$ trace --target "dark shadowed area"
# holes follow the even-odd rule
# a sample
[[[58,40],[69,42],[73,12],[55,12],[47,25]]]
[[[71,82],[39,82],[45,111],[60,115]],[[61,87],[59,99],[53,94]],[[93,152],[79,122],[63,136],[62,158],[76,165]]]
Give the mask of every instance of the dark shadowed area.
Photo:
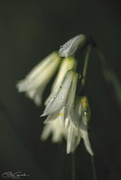
[[[121,24],[120,1],[90,0],[76,0],[72,1],[66,0],[34,0],[1,0],[0,3],[0,83],[0,167],[0,178],[3,179],[2,174],[9,171],[16,172],[20,171],[29,175],[29,177],[22,177],[19,179],[42,180],[66,180],[71,179],[71,155],[66,155],[65,142],[60,145],[51,143],[51,137],[45,142],[40,141],[40,137],[43,127],[43,122],[45,118],[40,118],[44,108],[44,105],[38,108],[31,100],[25,97],[24,93],[18,93],[16,87],[18,80],[23,79],[32,68],[52,51],[58,50],[61,45],[74,36],[83,33],[92,36],[100,47],[106,58],[108,65],[114,70],[119,81],[121,84]],[[75,152],[75,166],[76,180],[121,180],[121,107],[117,102],[112,86],[109,86],[102,75],[100,62],[94,50],[92,50],[89,61],[86,86],[86,93],[89,100],[92,115],[89,125],[89,131],[90,139],[94,153],[95,166],[97,179],[95,179],[93,174],[94,164],[90,156],[85,149],[82,141]],[[44,93],[43,100],[43,104],[50,92],[51,80]],[[82,62],[80,57],[78,69],[82,69]]]

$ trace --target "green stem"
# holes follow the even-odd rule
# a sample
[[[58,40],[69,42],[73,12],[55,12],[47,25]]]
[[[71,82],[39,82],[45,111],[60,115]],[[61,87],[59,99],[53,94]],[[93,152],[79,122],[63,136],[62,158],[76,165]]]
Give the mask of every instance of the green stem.
[[[95,167],[94,156],[90,156],[91,160],[92,167],[93,179],[93,180],[97,180],[96,169]]]
[[[114,95],[115,93],[115,98],[120,108],[121,108],[121,84],[117,77],[117,76],[111,67],[109,66],[108,65],[106,61],[106,59],[102,52],[101,51],[97,46],[95,49],[95,50],[97,54],[97,57],[98,55],[100,61],[102,65],[102,73],[104,77],[104,78],[108,84],[112,86],[113,87]]]
[[[55,165],[55,169],[54,178],[55,180],[59,179],[59,180],[63,179],[63,174],[64,166],[63,168],[64,162],[64,158],[65,150],[65,146],[63,142],[62,144],[58,144],[57,157],[56,158]]]
[[[89,57],[91,50],[91,46],[89,46],[87,50],[86,57],[85,58],[83,71],[82,76],[82,86],[85,86],[85,81],[87,72],[87,68],[89,59]]]
[[[95,50],[99,58],[101,63],[104,68],[108,68],[108,67],[105,56],[104,55],[98,47],[96,45]]]
[[[72,180],[75,180],[75,153],[73,151],[72,156]]]

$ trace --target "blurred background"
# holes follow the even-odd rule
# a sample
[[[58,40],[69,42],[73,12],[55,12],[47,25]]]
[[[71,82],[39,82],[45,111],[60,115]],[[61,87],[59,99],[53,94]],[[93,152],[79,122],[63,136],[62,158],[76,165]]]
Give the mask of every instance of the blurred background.
[[[42,179],[47,180],[64,180],[71,179],[71,155],[66,155],[65,144],[59,145],[51,143],[51,137],[45,142],[40,142],[40,136],[42,131],[44,118],[39,118],[45,106],[38,107],[23,94],[18,93],[16,87],[16,82],[21,79],[41,60],[53,51],[58,50],[61,45],[74,36],[83,33],[91,36],[95,39],[105,56],[109,66],[113,68],[121,84],[121,22],[120,1],[116,0],[97,0],[76,0],[72,1],[66,0],[32,0],[1,0],[0,3],[0,86],[0,179],[3,173],[9,171],[15,172],[20,171],[29,175],[29,180],[38,180]],[[89,62],[87,77],[86,90],[90,105],[92,114],[89,126],[89,133],[94,155],[96,174],[98,180],[121,180],[121,108],[115,98],[113,88],[107,84],[101,73],[101,69],[98,57],[93,50]],[[76,161],[76,180],[96,180],[93,176],[93,169],[94,167],[89,154],[86,151],[82,141],[76,151],[75,157]],[[50,91],[48,90],[51,85],[51,81],[44,93],[43,102],[44,102]]]

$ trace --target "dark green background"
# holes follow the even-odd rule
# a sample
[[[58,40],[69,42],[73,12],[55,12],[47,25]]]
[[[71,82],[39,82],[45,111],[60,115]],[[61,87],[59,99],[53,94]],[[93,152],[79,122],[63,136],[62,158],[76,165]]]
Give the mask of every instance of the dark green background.
[[[29,180],[59,180],[61,179],[66,180],[71,179],[71,155],[66,155],[65,150],[65,144],[62,145],[52,144],[50,138],[45,142],[40,142],[40,137],[43,126],[43,122],[44,118],[40,118],[44,107],[38,108],[29,99],[25,98],[24,94],[19,94],[15,87],[17,81],[21,79],[42,59],[54,50],[58,50],[60,46],[73,36],[83,33],[90,35],[95,39],[105,55],[108,63],[114,70],[121,83],[121,26],[120,1],[83,0],[75,0],[71,1],[67,0],[32,0],[1,0],[0,3],[0,178],[2,179],[1,175],[5,172],[10,171],[14,172],[19,171],[30,175]],[[89,63],[87,78],[86,90],[89,101],[91,107],[92,115],[89,125],[89,129],[91,142],[95,156],[95,163],[97,178],[99,180],[121,180],[121,109],[115,100],[113,90],[106,83],[102,75],[99,61],[97,56],[93,50]],[[90,157],[81,142],[76,151],[76,180],[93,180],[92,166]],[[43,100],[45,100],[50,92],[46,89]]]

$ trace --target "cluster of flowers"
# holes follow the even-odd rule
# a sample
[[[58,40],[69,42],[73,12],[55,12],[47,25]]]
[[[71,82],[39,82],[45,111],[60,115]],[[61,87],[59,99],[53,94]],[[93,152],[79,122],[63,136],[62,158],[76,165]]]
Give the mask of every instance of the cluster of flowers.
[[[44,121],[45,125],[41,137],[42,140],[46,140],[52,133],[52,142],[60,142],[64,137],[67,141],[67,153],[74,152],[76,148],[79,144],[81,139],[83,139],[85,147],[89,154],[93,155],[93,153],[89,139],[88,132],[88,122],[90,118],[90,110],[87,97],[85,96],[76,96],[76,90],[78,79],[82,76],[76,72],[77,62],[74,56],[73,56],[75,52],[79,46],[83,46],[86,40],[86,35],[78,35],[70,40],[61,47],[58,55],[58,52],[54,52],[52,53],[38,64],[24,79],[18,82],[17,87],[19,92],[25,92],[27,96],[33,100],[37,106],[41,105],[42,100],[42,96],[46,86],[57,70],[59,68],[56,78],[52,86],[51,92],[45,103],[45,110],[41,116],[47,116],[46,120]]]

